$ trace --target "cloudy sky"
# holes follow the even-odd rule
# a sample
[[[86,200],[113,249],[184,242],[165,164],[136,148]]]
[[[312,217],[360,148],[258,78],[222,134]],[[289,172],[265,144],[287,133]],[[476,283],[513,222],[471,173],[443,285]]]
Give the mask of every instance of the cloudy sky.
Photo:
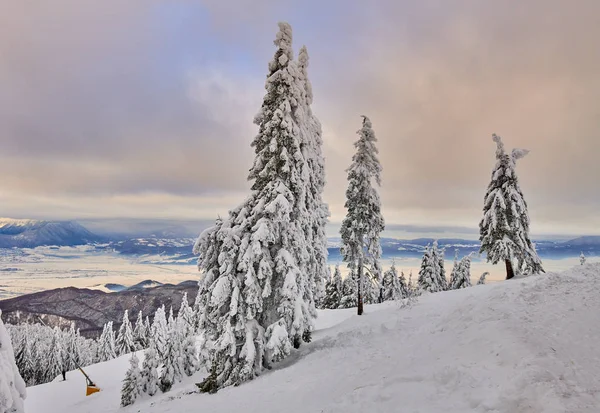
[[[296,50],[305,43],[311,56],[310,75],[315,95],[314,110],[323,124],[328,185],[326,192],[334,223],[342,221],[346,168],[350,162],[361,113],[371,116],[378,139],[384,171],[381,191],[385,216],[391,230],[425,232],[431,226],[458,234],[478,226],[484,192],[494,163],[493,132],[502,136],[507,146],[532,150],[518,165],[522,188],[529,203],[534,234],[600,234],[600,161],[600,47],[600,1],[529,0],[509,2],[471,0],[289,1],[276,0],[136,1],[59,0],[55,2],[17,1],[0,3],[0,216],[54,219],[135,218],[177,220],[210,220],[242,200],[249,186],[245,179],[254,154],[249,144],[257,129],[251,122],[261,103],[267,64],[274,52],[273,41],[280,19],[292,23]]]

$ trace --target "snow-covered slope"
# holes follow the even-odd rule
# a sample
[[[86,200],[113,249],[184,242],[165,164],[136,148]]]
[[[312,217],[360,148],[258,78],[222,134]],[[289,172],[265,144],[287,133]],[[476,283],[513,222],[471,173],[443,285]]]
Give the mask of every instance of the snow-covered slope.
[[[14,247],[27,248],[32,248],[45,245],[68,246],[80,245],[101,240],[100,238],[77,223],[72,221],[41,221],[4,218],[0,218],[0,248],[10,248]]]
[[[238,387],[225,389],[214,395],[197,394],[193,383],[205,375],[201,372],[177,386],[170,392],[141,400],[129,408],[119,409],[119,390],[127,365],[126,357],[86,368],[103,391],[90,397],[84,397],[85,383],[80,373],[69,373],[67,382],[55,382],[28,389],[27,413],[95,413],[118,412],[171,413],[285,412],[290,413],[325,412],[404,412],[439,413],[491,412],[598,413],[600,408],[600,264],[589,264],[560,274],[551,274],[424,296],[413,308],[401,309],[394,302],[367,307],[365,316],[356,317],[353,309],[321,311],[313,342],[295,353],[281,365],[257,379]]]

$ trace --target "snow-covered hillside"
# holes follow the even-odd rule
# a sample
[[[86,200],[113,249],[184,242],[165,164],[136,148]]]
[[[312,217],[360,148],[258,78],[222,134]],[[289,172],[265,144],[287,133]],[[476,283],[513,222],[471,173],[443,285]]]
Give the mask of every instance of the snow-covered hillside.
[[[281,365],[251,382],[222,390],[215,395],[197,394],[194,384],[206,374],[200,373],[175,387],[171,392],[142,400],[127,408],[119,408],[121,381],[128,366],[128,356],[85,368],[104,391],[85,398],[85,381],[79,372],[68,373],[68,382],[55,382],[27,389],[26,413],[93,413],[120,412],[169,413],[207,412],[216,413],[243,412],[248,413],[280,412],[293,413],[322,412],[408,412],[437,413],[493,412],[596,413],[600,410],[600,264],[589,264],[563,273],[556,273],[425,296],[412,308],[401,309],[393,302],[367,307],[364,317],[355,316],[354,309],[321,311],[313,342],[292,355]]]

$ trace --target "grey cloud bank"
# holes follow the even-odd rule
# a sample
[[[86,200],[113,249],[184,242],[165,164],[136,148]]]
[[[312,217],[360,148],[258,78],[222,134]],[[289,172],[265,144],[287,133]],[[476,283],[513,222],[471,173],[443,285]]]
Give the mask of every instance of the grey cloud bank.
[[[245,179],[253,154],[249,144],[256,131],[251,121],[262,100],[265,72],[278,19],[287,19],[294,26],[296,51],[305,42],[311,56],[310,74],[315,96],[314,109],[323,124],[328,183],[325,196],[331,207],[333,223],[344,216],[345,169],[349,164],[361,114],[370,114],[378,138],[384,172],[381,193],[387,222],[391,225],[475,228],[480,218],[482,199],[494,161],[493,131],[503,137],[507,145],[528,148],[531,152],[518,166],[523,191],[529,203],[534,233],[600,233],[598,177],[600,148],[597,98],[600,94],[600,51],[596,44],[600,34],[600,3],[530,0],[514,4],[460,0],[438,1],[320,2],[188,2],[85,2],[62,0],[61,7],[6,1],[0,8],[0,216],[48,218],[122,218],[210,220],[240,201],[249,186]]]

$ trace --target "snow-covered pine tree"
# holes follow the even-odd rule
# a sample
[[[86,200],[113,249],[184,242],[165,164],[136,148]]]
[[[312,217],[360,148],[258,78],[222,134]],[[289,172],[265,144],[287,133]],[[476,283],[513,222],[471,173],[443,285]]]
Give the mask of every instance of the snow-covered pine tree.
[[[26,397],[26,385],[20,374],[15,361],[15,357],[10,335],[2,321],[1,316],[1,309],[0,312],[0,413],[24,413],[24,400]]]
[[[182,299],[181,305],[178,314],[177,319],[180,324],[182,329],[182,333],[184,337],[191,336],[195,335],[195,324],[194,314],[192,309],[189,305],[188,301],[187,292],[184,292]]]
[[[317,221],[306,208],[306,193],[308,189],[306,159],[303,153],[307,133],[304,91],[307,83],[301,80],[297,64],[293,60],[291,27],[286,23],[281,23],[275,42],[277,50],[270,64],[266,84],[266,94],[260,111],[254,120],[260,130],[252,143],[256,156],[248,177],[252,184],[252,192],[245,202],[230,212],[227,218],[217,220],[216,225],[201,234],[193,250],[199,256],[199,268],[204,274],[201,286],[198,313],[202,347],[201,354],[210,354],[211,374],[199,387],[203,391],[212,391],[251,379],[275,358],[281,358],[280,350],[299,344],[313,328],[315,313],[313,292],[316,275],[307,272],[312,253],[306,238],[305,227]]]
[[[128,310],[125,309],[122,323],[119,329],[118,334],[115,345],[116,345],[116,351],[119,356],[130,353],[135,351],[135,346],[133,333],[129,319]]]
[[[301,150],[305,160],[302,173],[307,186],[305,199],[308,222],[304,229],[309,253],[306,272],[308,272],[312,289],[307,289],[305,293],[310,293],[314,297],[306,296],[305,301],[322,301],[325,282],[331,278],[327,261],[328,253],[327,246],[326,225],[330,214],[328,206],[323,200],[323,193],[325,185],[325,163],[322,151],[323,140],[321,124],[313,113],[311,107],[313,99],[312,87],[307,73],[309,60],[307,48],[302,45],[298,57],[298,66],[299,82],[303,87],[300,91],[304,98],[304,104],[299,106],[297,112],[300,119],[299,124],[302,137]],[[313,318],[317,317],[315,312]]]
[[[400,300],[406,297],[406,289],[405,278],[403,286],[401,279],[398,275],[395,265],[395,263],[393,263],[389,270],[384,273],[383,279],[384,299],[385,301],[392,300]]]
[[[456,282],[458,266],[459,262],[458,257],[459,250],[455,248],[455,252],[452,272],[451,270],[450,280],[448,284],[449,288],[447,289],[452,289],[452,287]]]
[[[439,241],[435,240],[432,247],[431,252],[433,260],[437,260],[437,265],[436,269],[441,287],[441,291],[444,291],[448,289],[448,281],[446,277],[444,257],[445,253],[445,248],[438,248],[438,242]]]
[[[160,377],[159,386],[162,392],[166,392],[170,390],[175,381],[181,381],[183,376],[184,366],[183,367],[184,358],[182,344],[182,334],[179,323],[175,322],[172,311],[169,313],[168,334],[169,339],[166,343],[165,350],[162,359],[163,366]]]
[[[445,276],[444,261],[444,250],[438,248],[438,243],[436,239],[430,248],[429,244],[425,249],[418,280],[418,287],[421,291],[436,292],[443,291],[448,288],[448,283]]]
[[[32,348],[32,343],[35,339],[30,336],[29,327],[27,323],[23,327],[23,332],[19,341],[13,340],[11,342],[19,342],[18,346],[14,346],[15,356],[15,361],[21,376],[28,386],[36,384],[35,377],[35,369],[36,367],[33,359]]]
[[[139,361],[134,351],[129,359],[130,366],[126,373],[121,390],[121,406],[124,407],[133,404],[137,398],[141,393],[143,384],[141,371],[139,367]]]
[[[453,290],[470,287],[472,286],[470,278],[471,254],[469,254],[461,259],[457,266],[453,281],[449,288]]]
[[[340,302],[339,308],[351,308],[357,306],[357,300],[358,296],[357,292],[358,288],[357,283],[357,278],[354,272],[353,271],[343,280],[342,289],[342,294]]]
[[[533,274],[544,272],[541,261],[529,236],[529,229],[530,221],[527,206],[520,188],[515,168],[517,160],[524,157],[529,151],[520,149],[513,149],[511,154],[506,153],[501,138],[493,133],[493,140],[497,143],[496,157],[497,161],[484,198],[483,217],[479,225],[481,246],[480,253],[485,252],[487,256],[487,261],[496,264],[501,261],[505,262],[507,274],[506,279],[514,278],[515,271],[521,271]],[[515,260],[517,264],[516,270],[513,266]]]
[[[116,356],[114,334],[112,327],[112,322],[108,322],[108,323],[104,325],[103,331],[101,335],[98,340],[98,357],[99,361],[107,361],[115,358]]]
[[[579,258],[580,258],[580,265],[584,265],[586,262],[586,258],[583,252],[584,251],[582,251]]]
[[[369,117],[363,116],[363,127],[358,131],[359,139],[355,144],[356,152],[353,156],[352,163],[348,170],[348,187],[346,193],[346,204],[347,214],[342,223],[341,231],[342,243],[341,251],[343,259],[348,265],[350,269],[355,271],[357,275],[357,298],[358,316],[363,314],[363,302],[364,268],[370,268],[370,272],[376,276],[380,276],[379,260],[381,255],[380,234],[384,227],[384,221],[381,211],[381,204],[378,192],[374,185],[380,186],[382,168],[377,157],[378,151],[375,145],[376,139]]]
[[[168,339],[168,329],[164,305],[156,310],[153,322],[151,329],[151,336],[150,341],[154,343],[154,347],[157,352],[159,359],[163,358]]]
[[[137,319],[134,327],[133,334],[133,338],[136,351],[141,350],[147,348],[148,344],[148,336],[149,332],[146,328],[146,325],[144,321],[142,311],[139,311]]]
[[[484,285],[486,280],[486,276],[489,275],[489,272],[484,272],[481,276],[478,282],[477,281],[477,285]]]
[[[159,376],[158,371],[159,363],[158,354],[154,342],[151,341],[148,348],[144,352],[144,361],[143,359],[141,374],[142,378],[141,383],[142,383],[141,390],[152,397],[159,389]]]
[[[340,270],[338,265],[336,265],[333,276],[326,284],[326,294],[323,301],[323,308],[334,309],[339,308],[342,296],[343,288],[342,287],[343,283]]]
[[[60,375],[63,370],[63,349],[61,345],[62,342],[61,337],[61,331],[55,326],[52,336],[46,357],[45,372],[45,382],[49,382],[53,380]]]
[[[183,337],[183,343],[182,341],[183,351],[183,369],[184,373],[188,376],[192,376],[200,367],[199,362],[198,353],[196,345],[196,335],[188,335]]]

